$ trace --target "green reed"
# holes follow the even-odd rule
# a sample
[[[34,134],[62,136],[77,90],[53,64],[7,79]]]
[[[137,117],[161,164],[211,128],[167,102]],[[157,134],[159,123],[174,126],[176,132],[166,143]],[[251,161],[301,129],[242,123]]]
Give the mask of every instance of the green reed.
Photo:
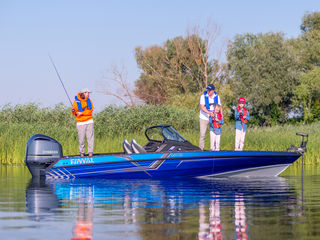
[[[49,124],[36,125],[28,124],[8,124],[0,123],[0,130],[1,134],[0,139],[0,160],[2,164],[23,164],[24,160],[25,150],[27,141],[32,134],[40,133],[48,135],[56,139],[62,144],[64,155],[71,155],[78,154],[78,147],[77,134],[75,126],[63,127],[57,126],[53,126]],[[307,147],[307,152],[304,159],[306,164],[314,164],[320,162],[319,144],[320,142],[320,122],[307,125],[293,125],[277,126],[269,128],[249,128],[246,136],[245,149],[250,150],[283,151],[292,145],[299,146],[302,137],[296,136],[295,132],[304,132],[309,134],[309,141]],[[147,140],[144,135],[144,131],[138,131],[135,133],[120,133],[113,136],[106,134],[95,136],[95,153],[112,152],[122,152],[122,142],[125,137],[129,142],[133,138],[142,145],[146,144]],[[233,126],[223,126],[221,140],[221,150],[234,150],[234,140],[235,134]],[[180,131],[193,145],[198,145],[199,135],[199,131],[191,129]],[[207,134],[206,141],[206,149],[209,149],[209,134]]]
[[[78,144],[75,119],[70,113],[70,109],[62,104],[58,104],[55,108],[51,109],[47,108],[41,108],[35,104],[13,106],[7,105],[0,110],[0,164],[23,164],[24,160],[25,150],[27,141],[33,134],[40,133],[53,137],[61,143],[63,147],[63,155],[69,155],[78,154]],[[194,145],[198,145],[199,137],[198,111],[177,108],[170,106],[151,106],[146,105],[129,108],[108,106],[102,111],[94,115],[95,127],[95,153],[112,152],[122,152],[122,142],[125,137],[129,142],[133,137],[143,146],[147,141],[144,135],[144,130],[150,126],[160,124],[171,124]],[[312,164],[319,163],[320,159],[319,155],[320,135],[320,122],[307,125],[298,124],[269,127],[253,127],[249,125],[248,131],[246,137],[245,150],[283,151],[292,145],[298,146],[301,141],[301,137],[295,135],[296,132],[304,132],[309,134],[309,142],[307,146],[308,151],[305,155],[305,164]],[[234,150],[234,145],[235,131],[233,125],[222,125],[221,150]],[[206,149],[209,149],[209,134],[207,134],[206,143]]]
[[[307,145],[307,151],[304,156],[304,164],[316,164],[320,163],[320,122],[317,122],[307,125],[294,124],[294,125],[289,124],[281,126],[267,127],[249,127],[245,139],[245,150],[274,151],[283,151],[292,146],[299,146],[302,138],[296,135],[297,132],[309,133],[309,141]],[[235,134],[235,130],[233,125],[226,126],[222,125],[221,146],[221,150],[234,150]],[[194,131],[192,132],[185,132],[184,136],[195,145],[198,145],[199,133]],[[209,149],[209,135],[207,133],[205,149]]]

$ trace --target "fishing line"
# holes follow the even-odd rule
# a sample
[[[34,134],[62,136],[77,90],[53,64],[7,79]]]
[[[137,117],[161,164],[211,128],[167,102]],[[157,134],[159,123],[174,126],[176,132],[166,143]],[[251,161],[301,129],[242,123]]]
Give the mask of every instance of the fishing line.
[[[72,103],[70,98],[68,94],[61,78],[57,69],[51,56],[49,55],[51,54],[48,54],[49,58],[50,59],[53,66],[59,79],[66,94],[69,100],[71,107],[72,105]]]

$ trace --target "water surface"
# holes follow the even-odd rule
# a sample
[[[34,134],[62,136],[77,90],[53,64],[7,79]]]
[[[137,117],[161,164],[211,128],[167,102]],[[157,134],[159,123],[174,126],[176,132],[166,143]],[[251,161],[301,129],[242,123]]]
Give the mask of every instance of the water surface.
[[[40,182],[32,180],[27,169],[23,167],[8,167],[0,166],[0,230],[2,239],[14,240],[29,239],[76,239],[81,237],[85,239],[226,239],[320,239],[320,178],[318,168],[304,168],[303,179],[299,167],[289,170],[281,177],[259,179],[255,178],[221,179],[155,180],[75,180],[71,181],[61,180]]]

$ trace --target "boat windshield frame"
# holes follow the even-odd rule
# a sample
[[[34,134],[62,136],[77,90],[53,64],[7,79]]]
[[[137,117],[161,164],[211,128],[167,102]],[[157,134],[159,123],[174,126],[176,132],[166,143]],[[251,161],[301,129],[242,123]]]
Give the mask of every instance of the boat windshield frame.
[[[148,128],[145,130],[145,134],[146,138],[150,141],[160,142],[167,141],[186,142],[188,141],[175,129],[170,125],[156,125],[158,126],[153,126]],[[158,130],[158,137],[161,133],[162,139],[155,139],[150,133],[155,130],[157,132]]]

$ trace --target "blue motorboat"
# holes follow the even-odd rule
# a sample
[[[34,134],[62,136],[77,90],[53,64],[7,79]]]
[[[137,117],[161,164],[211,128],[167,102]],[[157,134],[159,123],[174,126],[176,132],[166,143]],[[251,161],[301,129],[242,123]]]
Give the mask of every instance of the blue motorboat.
[[[25,162],[31,173],[34,178],[42,177],[63,179],[86,178],[139,179],[157,178],[161,179],[174,178],[203,177],[226,177],[257,176],[261,177],[270,176],[277,176],[300,157],[306,150],[308,135],[303,133],[296,133],[302,137],[301,146],[289,148],[285,151],[203,151],[189,142],[177,131],[171,125],[158,125],[147,128],[145,132],[148,142],[145,146],[141,146],[133,139],[130,144],[127,140],[123,140],[123,152],[98,154],[82,157],[78,155],[63,156],[62,147],[58,141],[48,136],[40,134],[33,135],[28,141],[26,151]]]

